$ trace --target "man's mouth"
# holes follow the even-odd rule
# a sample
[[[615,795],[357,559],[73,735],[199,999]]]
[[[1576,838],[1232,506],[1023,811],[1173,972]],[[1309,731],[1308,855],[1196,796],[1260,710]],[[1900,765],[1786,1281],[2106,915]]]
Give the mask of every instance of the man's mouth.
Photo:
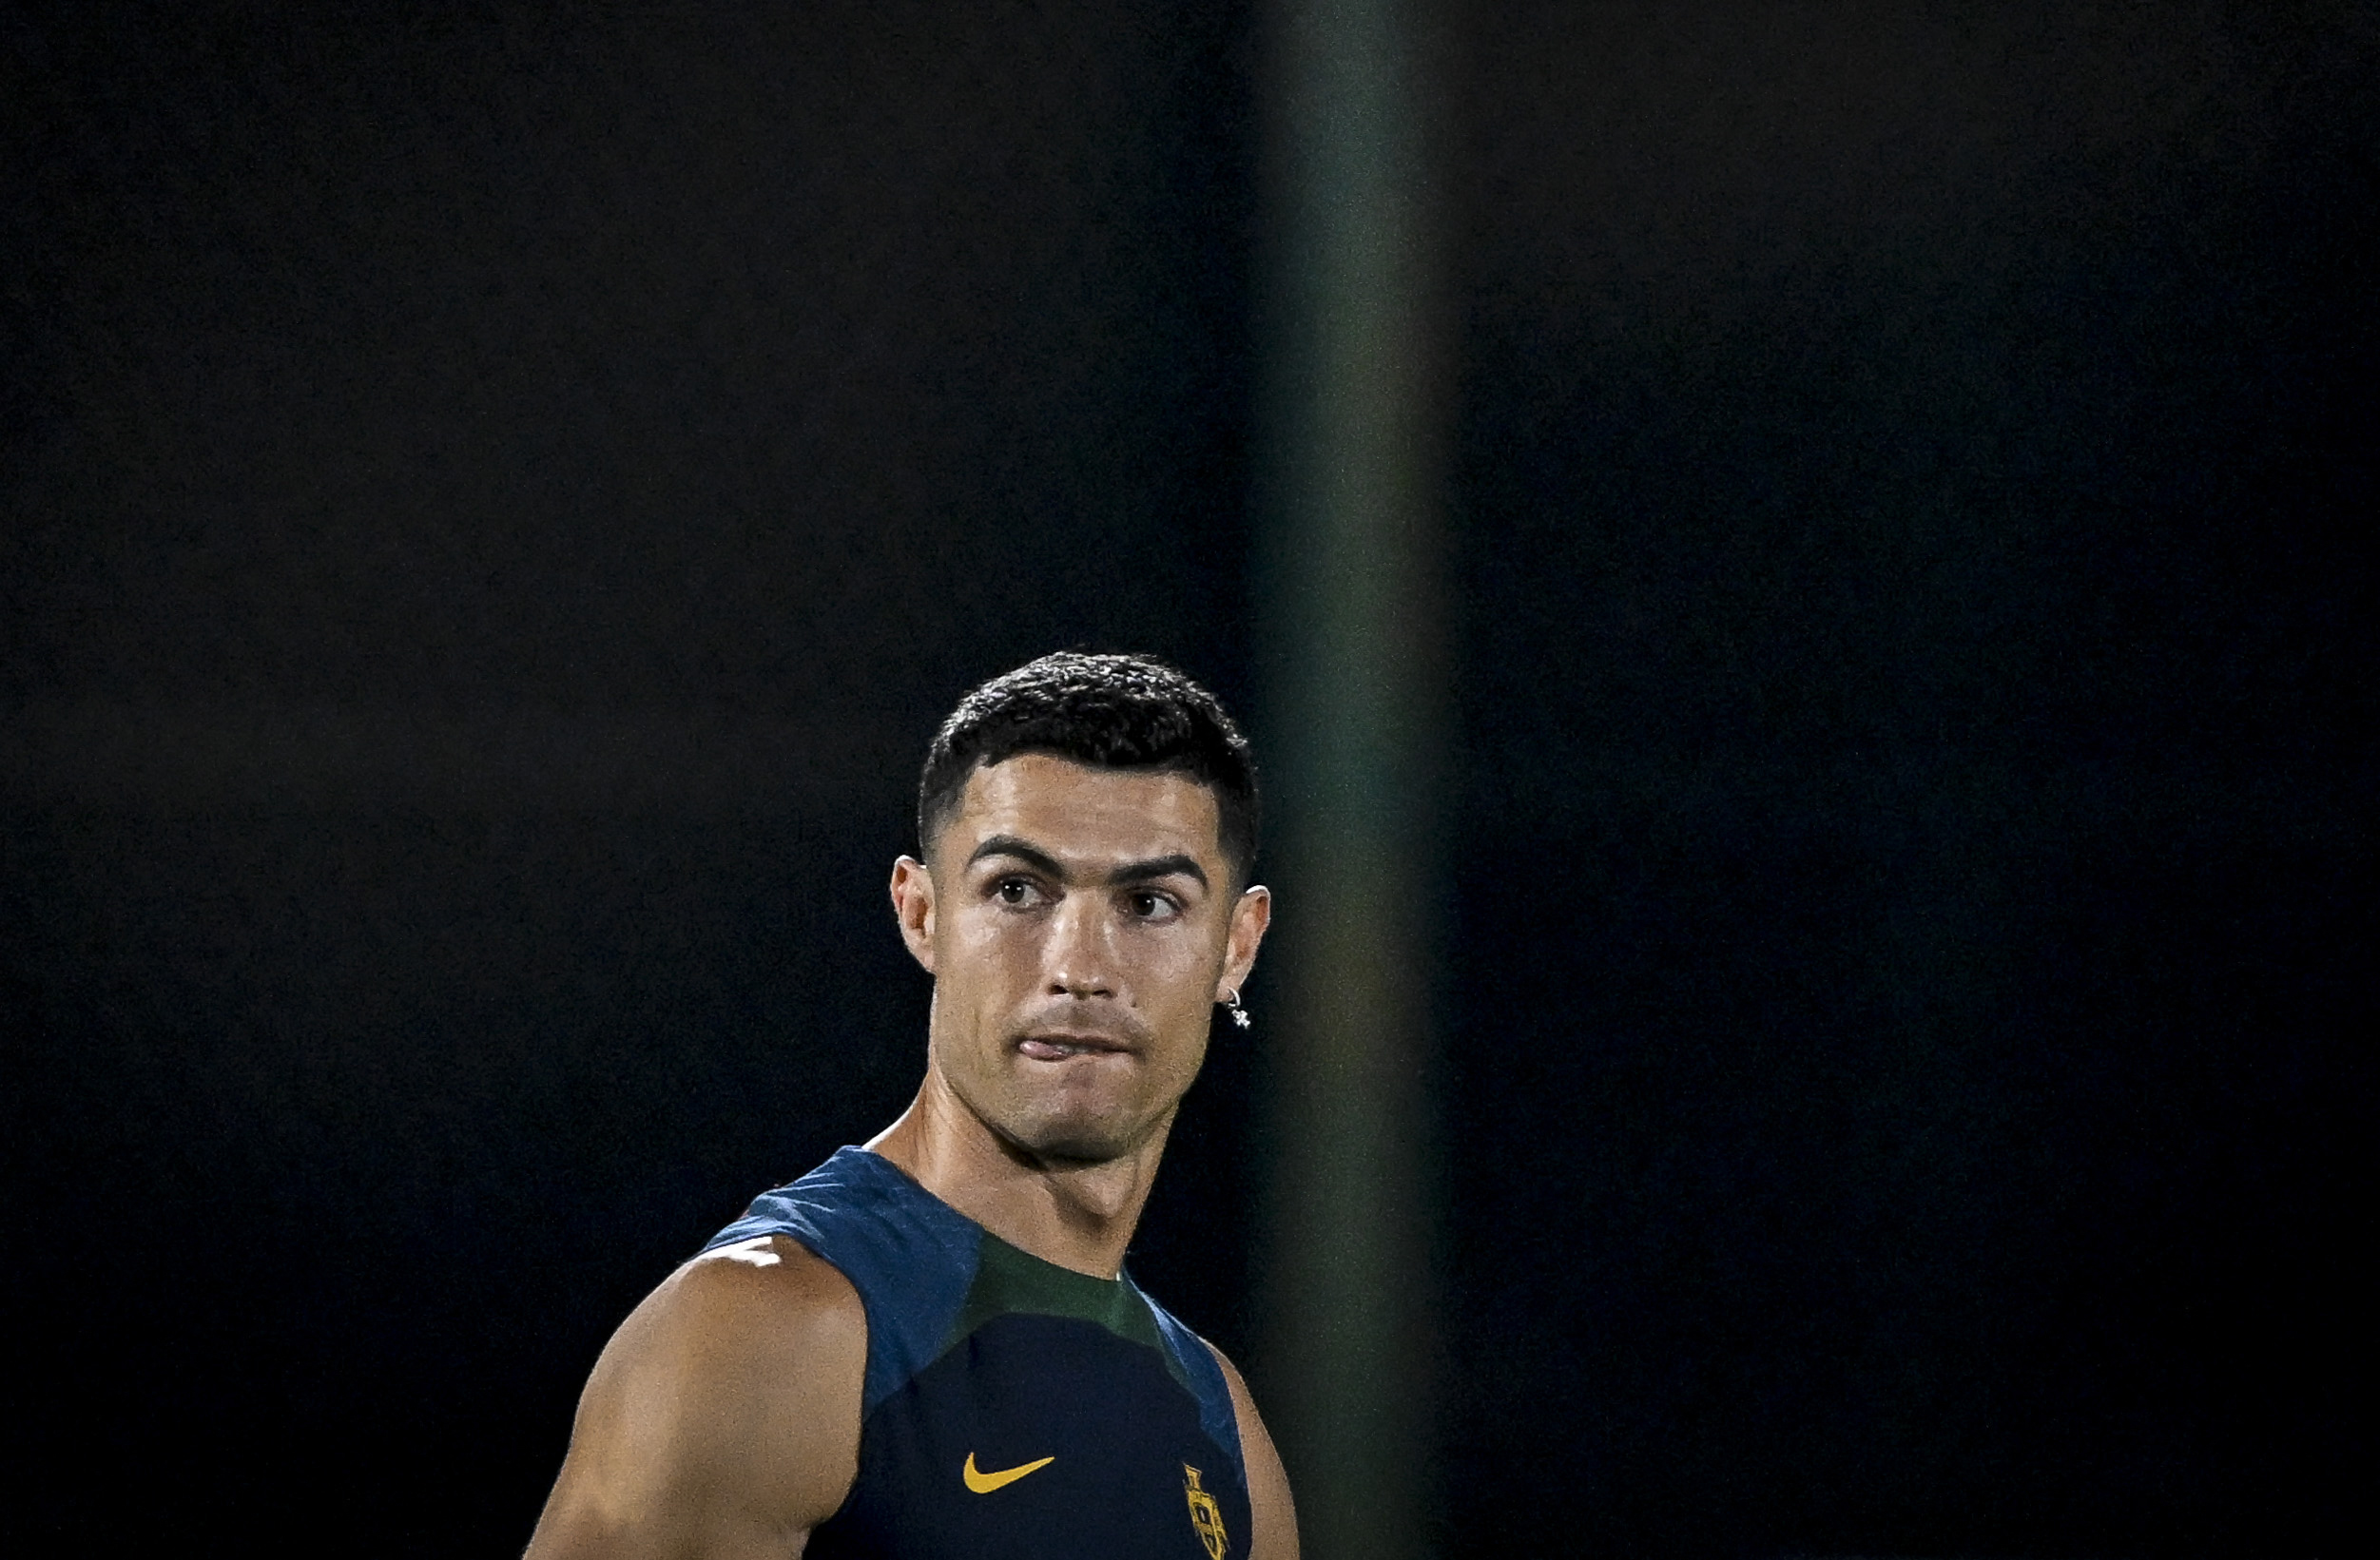
[[[1122,1055],[1130,1053],[1129,1048],[1120,1042],[1104,1036],[1066,1034],[1028,1035],[1017,1042],[1017,1051],[1029,1059],[1043,1061],[1058,1061],[1083,1056]]]

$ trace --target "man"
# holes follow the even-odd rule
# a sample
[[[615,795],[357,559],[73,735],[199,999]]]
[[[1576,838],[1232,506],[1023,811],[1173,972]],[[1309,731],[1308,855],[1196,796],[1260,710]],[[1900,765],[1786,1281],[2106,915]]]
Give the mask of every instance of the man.
[[[844,1148],[803,1180],[767,1195],[638,1306],[603,1353],[580,1404],[570,1451],[530,1549],[531,1560],[606,1556],[1165,1556],[1295,1560],[1298,1546],[1287,1478],[1242,1380],[1227,1360],[1140,1294],[1121,1266],[1180,1103],[1201,1066],[1214,1004],[1233,1011],[1269,919],[1269,891],[1251,882],[1257,796],[1246,743],[1211,695],[1172,669],[1138,657],[1057,654],[1035,662],[969,693],[934,740],[919,790],[920,857],[897,861],[890,891],[902,939],[934,979],[925,1077],[911,1107],[863,1148]]]

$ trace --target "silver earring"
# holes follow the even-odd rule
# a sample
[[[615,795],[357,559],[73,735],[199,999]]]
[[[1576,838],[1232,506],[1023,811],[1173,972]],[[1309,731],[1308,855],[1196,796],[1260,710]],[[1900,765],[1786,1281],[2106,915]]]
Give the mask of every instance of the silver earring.
[[[1224,1000],[1234,1024],[1243,1030],[1249,1029],[1252,1022],[1250,1015],[1242,1005],[1239,992],[1235,989],[1228,993]]]

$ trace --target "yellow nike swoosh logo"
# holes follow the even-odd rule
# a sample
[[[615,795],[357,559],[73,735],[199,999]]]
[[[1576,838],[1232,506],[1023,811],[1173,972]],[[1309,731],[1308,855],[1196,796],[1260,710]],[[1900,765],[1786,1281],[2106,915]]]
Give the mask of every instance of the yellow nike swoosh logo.
[[[986,1473],[977,1469],[974,1453],[970,1452],[962,1471],[962,1476],[967,1488],[972,1492],[980,1494],[992,1493],[1046,1466],[1055,1460],[1054,1455],[1004,1470]]]

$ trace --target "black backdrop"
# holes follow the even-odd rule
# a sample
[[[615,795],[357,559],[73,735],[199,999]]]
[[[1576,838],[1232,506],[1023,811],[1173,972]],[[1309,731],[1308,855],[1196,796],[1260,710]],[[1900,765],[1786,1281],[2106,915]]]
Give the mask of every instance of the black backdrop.
[[[7,1498],[0,1530],[35,1553],[116,1538],[225,1552],[281,1538],[386,1552],[510,1551],[525,1541],[592,1352],[632,1300],[753,1191],[880,1126],[914,1085],[926,985],[897,948],[880,897],[925,736],[967,683],[1055,645],[1153,648],[1261,717],[1260,626],[1248,621],[1260,29],[1244,8],[871,4],[590,17],[573,8],[14,7],[2,21],[0,1020],[6,1023]],[[2355,1284],[2374,1012],[2371,663],[2373,16],[2356,5],[1645,4],[1460,10],[1444,163],[1456,685],[1443,1017],[1439,1542],[1445,1553],[2314,1553],[2368,1477]],[[1192,1324],[1247,1357],[1256,1058],[1228,1042],[1194,1097],[1134,1265]]]

